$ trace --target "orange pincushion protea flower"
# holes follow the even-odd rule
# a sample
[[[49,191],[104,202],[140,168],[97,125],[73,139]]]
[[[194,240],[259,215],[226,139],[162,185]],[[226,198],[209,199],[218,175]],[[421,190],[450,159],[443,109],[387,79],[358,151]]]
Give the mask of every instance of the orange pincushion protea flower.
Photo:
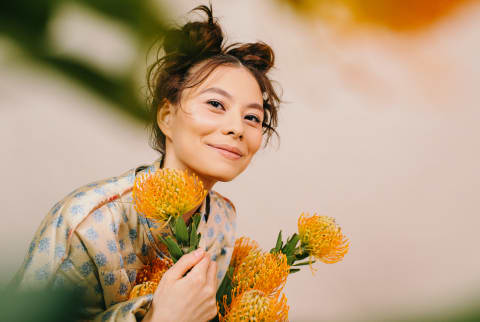
[[[130,293],[129,298],[130,299],[148,294],[153,294],[165,272],[173,265],[173,261],[169,258],[155,258],[149,265],[145,265],[137,274],[135,284],[136,284]]]
[[[144,266],[137,274],[135,283],[138,284],[148,281],[159,283],[164,273],[173,265],[173,261],[167,257],[162,258],[156,258],[152,260],[150,264]]]
[[[172,217],[176,218],[191,210],[196,206],[202,202],[207,192],[204,188],[201,180],[193,174],[190,175],[187,171],[181,171],[173,169],[160,169],[153,173],[145,173],[136,177],[133,188],[132,195],[136,211],[151,219],[165,221],[169,221]]]
[[[282,290],[285,285],[290,269],[287,263],[286,255],[281,253],[266,253],[255,247],[257,243],[251,243],[247,237],[235,244],[234,253],[237,251],[237,257],[233,263],[234,269],[232,279],[232,284],[237,293],[253,288],[262,291],[268,295],[276,294]]]
[[[236,239],[230,263],[231,266],[235,267],[239,265],[249,253],[253,250],[260,250],[259,246],[257,242],[247,237],[241,237],[237,239]]]
[[[158,283],[147,281],[147,282],[140,284],[134,286],[131,291],[129,295],[129,300],[142,296],[149,294],[153,294],[158,286]]]
[[[279,296],[267,296],[261,291],[252,289],[239,294],[232,299],[231,305],[227,308],[225,316],[219,315],[219,322],[252,321],[288,321],[288,312],[289,308],[287,304],[287,300],[284,294],[279,298]]]
[[[315,214],[311,216],[302,213],[298,220],[298,232],[302,245],[310,254],[310,255],[323,262],[328,264],[335,263],[343,259],[344,255],[349,251],[349,243],[347,238],[342,234],[341,229],[335,222],[335,218],[324,216],[320,216]]]

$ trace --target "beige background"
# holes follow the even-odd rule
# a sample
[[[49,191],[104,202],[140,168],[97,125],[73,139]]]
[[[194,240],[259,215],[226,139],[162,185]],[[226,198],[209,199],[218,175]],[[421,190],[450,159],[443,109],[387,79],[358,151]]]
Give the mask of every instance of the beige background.
[[[480,6],[468,7],[424,33],[409,36],[357,29],[348,31],[304,22],[287,9],[270,2],[272,1],[213,1],[214,8],[231,41],[265,41],[273,47],[277,56],[277,67],[271,75],[283,86],[285,101],[280,118],[281,145],[259,152],[248,170],[233,182],[219,184],[214,188],[229,197],[237,206],[239,234],[253,237],[266,249],[272,246],[279,229],[294,233],[298,215],[303,211],[319,213],[335,217],[351,240],[351,250],[342,262],[334,265],[318,264],[315,277],[307,270],[290,277],[286,287],[292,321],[368,321],[377,316],[447,310],[470,303],[477,296],[480,283],[479,233],[480,91]],[[0,148],[2,224],[0,230],[0,255],[4,281],[8,280],[20,264],[35,229],[53,204],[75,188],[90,181],[119,174],[141,163],[153,161],[157,156],[148,146],[144,126],[117,114],[104,102],[56,74],[19,59],[14,45],[0,38]],[[63,50],[84,49],[83,57],[118,73],[133,59],[128,45],[132,41],[128,33],[82,9],[66,8],[52,29],[52,40]],[[172,0],[166,3],[176,21],[195,5],[204,2]],[[139,78],[143,77],[145,65],[144,60],[137,62]]]

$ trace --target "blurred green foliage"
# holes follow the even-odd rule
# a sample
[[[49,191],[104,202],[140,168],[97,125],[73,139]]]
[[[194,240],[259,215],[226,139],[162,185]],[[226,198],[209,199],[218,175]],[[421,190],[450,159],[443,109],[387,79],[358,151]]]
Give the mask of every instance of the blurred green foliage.
[[[439,306],[437,309],[432,312],[419,313],[415,314],[407,312],[401,314],[397,313],[389,313],[378,315],[382,317],[372,318],[372,321],[385,322],[480,322],[480,305],[478,305],[478,296],[474,295],[469,302],[470,303],[458,304],[454,307],[448,308]]]
[[[151,8],[150,2],[143,0],[124,0],[120,1],[106,0],[17,0],[13,1],[1,1],[0,6],[0,34],[14,41],[16,45],[22,49],[25,55],[36,62],[55,70],[77,82],[84,87],[110,102],[114,106],[141,121],[148,121],[148,115],[145,102],[140,99],[138,94],[139,88],[133,78],[133,73],[125,76],[116,76],[77,59],[56,54],[51,50],[48,40],[48,27],[58,7],[68,2],[88,7],[101,15],[114,20],[127,28],[135,37],[136,42],[140,45],[136,52],[140,55],[146,55],[140,52],[143,45],[152,44],[154,39],[158,38],[165,30],[164,19],[158,9]]]
[[[16,292],[11,288],[7,288],[0,291],[0,321],[17,322],[43,322],[62,321],[66,322],[73,321],[77,321],[81,319],[82,306],[78,299],[80,293],[75,291],[59,290]]]

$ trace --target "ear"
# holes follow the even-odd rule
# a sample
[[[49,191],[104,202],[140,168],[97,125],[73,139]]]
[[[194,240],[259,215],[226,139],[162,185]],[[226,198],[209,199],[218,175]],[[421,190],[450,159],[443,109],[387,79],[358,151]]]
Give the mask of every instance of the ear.
[[[174,116],[174,112],[172,104],[167,100],[165,98],[162,105],[158,107],[157,114],[157,123],[159,127],[165,136],[169,139],[171,139],[171,131],[172,121]]]

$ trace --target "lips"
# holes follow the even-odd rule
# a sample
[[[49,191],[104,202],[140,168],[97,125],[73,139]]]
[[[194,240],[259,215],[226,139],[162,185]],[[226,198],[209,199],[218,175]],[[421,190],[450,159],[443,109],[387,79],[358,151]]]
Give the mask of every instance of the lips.
[[[240,149],[237,148],[233,146],[227,145],[208,144],[208,146],[209,146],[217,150],[225,156],[231,158],[237,159],[243,156],[243,154]]]

